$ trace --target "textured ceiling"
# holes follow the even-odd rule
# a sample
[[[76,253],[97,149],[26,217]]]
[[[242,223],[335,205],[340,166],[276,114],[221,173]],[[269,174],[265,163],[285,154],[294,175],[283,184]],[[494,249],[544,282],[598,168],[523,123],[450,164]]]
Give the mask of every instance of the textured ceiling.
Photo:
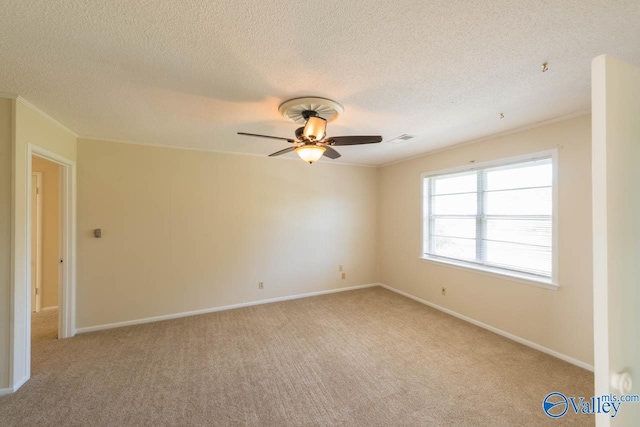
[[[590,59],[605,52],[640,65],[640,1],[591,0],[515,1],[417,0],[259,1],[149,0],[0,0],[0,91],[17,93],[82,136],[106,138],[232,152],[266,154],[286,147],[286,143],[238,136],[237,131],[292,137],[296,125],[283,120],[276,109],[282,101],[298,96],[323,96],[344,104],[343,117],[328,126],[329,135],[381,134],[387,141],[405,132],[417,137],[404,143],[340,148],[343,163],[383,164],[417,154],[588,109],[590,105]],[[539,65],[548,60],[550,71],[542,73]]]

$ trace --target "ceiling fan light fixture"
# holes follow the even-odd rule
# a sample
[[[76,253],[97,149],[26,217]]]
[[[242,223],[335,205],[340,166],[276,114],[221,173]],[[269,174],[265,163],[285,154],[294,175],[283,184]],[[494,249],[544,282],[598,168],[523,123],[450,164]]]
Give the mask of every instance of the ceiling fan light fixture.
[[[310,164],[314,163],[323,156],[334,160],[341,157],[340,153],[333,148],[333,146],[350,146],[379,143],[384,140],[381,135],[333,136],[327,139],[326,134],[327,122],[334,120],[343,112],[343,107],[334,101],[322,98],[312,97],[306,97],[289,100],[281,104],[279,108],[280,113],[288,120],[297,123],[304,123],[304,126],[298,127],[295,131],[295,139],[244,132],[237,132],[241,135],[280,140],[290,143],[289,147],[270,154],[269,157],[274,157],[295,151],[301,159]]]
[[[320,159],[323,155],[325,151],[324,147],[311,144],[307,144],[299,147],[294,150],[302,160],[311,164]]]
[[[319,116],[312,116],[308,118],[307,122],[304,127],[303,136],[307,139],[311,141],[321,141],[326,135],[326,127],[327,121]]]

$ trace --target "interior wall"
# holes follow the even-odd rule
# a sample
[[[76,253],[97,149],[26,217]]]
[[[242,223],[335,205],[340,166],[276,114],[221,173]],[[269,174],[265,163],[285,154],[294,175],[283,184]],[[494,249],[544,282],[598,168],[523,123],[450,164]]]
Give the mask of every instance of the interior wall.
[[[333,165],[326,158],[311,166],[296,158],[292,160],[202,152],[81,139],[78,143],[78,219],[77,326],[83,328],[286,296],[377,282],[377,168]],[[338,266],[343,264],[347,279],[341,279]],[[103,238],[95,238],[92,231],[101,228]],[[264,289],[257,289],[260,281],[264,282]]]
[[[590,116],[586,115],[511,134],[461,146],[384,167],[380,170],[380,232],[381,282],[387,285],[578,360],[593,366],[592,252],[591,207],[591,137]],[[526,154],[558,147],[558,213],[559,289],[554,291],[461,269],[420,260],[421,246],[421,174],[467,164],[472,161],[480,162]],[[441,295],[440,290],[444,285],[447,289],[446,296]]]
[[[42,173],[42,186],[41,190],[42,204],[42,274],[41,285],[42,289],[41,308],[58,307],[59,285],[60,234],[60,165],[37,156],[32,156],[32,171]]]
[[[11,159],[12,145],[14,100],[0,98],[0,350],[0,390],[10,387],[10,377],[9,358],[10,338],[11,288],[11,177],[12,163]]]
[[[30,372],[26,355],[30,348],[27,323],[29,318],[28,295],[30,288],[28,281],[28,226],[30,218],[26,217],[27,199],[31,193],[27,179],[27,170],[30,160],[28,154],[28,144],[32,144],[72,161],[76,161],[76,135],[20,98],[14,101],[14,131],[12,152],[13,170],[12,188],[13,192],[13,203],[12,207],[15,257],[12,261],[13,269],[13,279],[17,285],[13,297],[8,300],[15,302],[13,315],[16,321],[13,325],[9,322],[2,325],[2,329],[14,329],[13,347],[8,346],[0,349],[0,353],[9,360],[11,351],[13,361],[10,382],[13,387],[17,387],[28,379]]]

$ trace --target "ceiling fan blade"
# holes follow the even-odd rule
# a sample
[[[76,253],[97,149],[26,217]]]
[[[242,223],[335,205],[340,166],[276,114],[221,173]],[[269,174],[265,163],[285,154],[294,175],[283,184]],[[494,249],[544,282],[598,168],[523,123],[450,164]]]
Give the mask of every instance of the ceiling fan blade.
[[[269,157],[273,157],[281,155],[295,150],[298,147],[288,147],[288,148],[278,151],[269,155]]]
[[[337,146],[354,145],[377,143],[382,142],[382,136],[338,136],[328,138],[328,144]]]
[[[242,135],[256,137],[274,139],[279,140],[283,140],[291,143],[295,142],[295,140],[287,138],[271,136],[256,134],[240,132],[237,133],[240,135]]]
[[[332,148],[328,146],[324,146],[325,150],[323,154],[325,156],[332,159],[336,159],[342,156],[337,152],[337,151]]]

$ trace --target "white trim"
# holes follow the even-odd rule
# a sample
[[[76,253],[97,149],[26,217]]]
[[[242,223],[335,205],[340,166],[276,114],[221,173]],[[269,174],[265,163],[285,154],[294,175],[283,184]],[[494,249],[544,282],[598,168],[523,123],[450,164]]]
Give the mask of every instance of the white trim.
[[[493,167],[504,166],[528,161],[532,161],[551,157],[553,161],[557,160],[558,149],[556,148],[502,158],[498,158],[477,163],[470,163],[454,167],[421,173],[421,178],[426,178],[440,175],[444,175]]]
[[[177,146],[164,144],[145,142],[133,141],[117,139],[85,136],[78,136],[78,139],[82,139],[100,142],[106,142],[140,146],[161,148],[210,153],[232,155],[248,156],[264,158],[269,156],[265,154],[228,151],[204,148]],[[330,162],[318,162],[313,164],[319,164],[362,167],[373,168],[377,168],[380,166],[376,165],[354,163],[350,163],[338,161],[334,161]],[[287,157],[279,156],[270,159],[275,160],[293,160],[300,161],[300,158],[291,156]]]
[[[380,286],[388,290],[411,299],[425,305],[465,321],[499,335],[526,346],[562,360],[566,362],[587,370],[593,372],[594,368],[593,366],[572,357],[563,354],[538,344],[476,320],[451,310],[422,299],[410,294],[392,287],[385,284],[380,284]]]
[[[2,396],[15,393],[22,385],[28,381],[29,377],[25,376],[14,385],[13,387],[0,389],[0,396]]]
[[[70,133],[77,138],[78,134],[54,118],[18,94],[15,98],[17,102],[18,101],[28,108],[42,116],[55,125]]]
[[[554,118],[519,127],[514,129],[463,142],[439,148],[412,156],[379,165],[380,168],[397,164],[432,155],[438,153],[456,149],[468,145],[502,137],[532,129],[549,125],[554,123],[572,119],[578,117],[591,114],[591,109],[587,109]]]
[[[178,313],[151,317],[100,325],[79,328],[76,330],[77,334],[142,324],[185,317],[186,317],[222,311],[271,303],[298,299],[334,293],[380,286],[382,285],[378,283],[367,284],[326,290],[273,298],[253,301],[229,305]]]
[[[559,286],[559,273],[558,206],[558,194],[559,190],[558,173],[558,149],[554,148],[505,158],[495,159],[477,163],[472,163],[439,170],[424,172],[420,174],[420,238],[419,259],[429,262],[437,262],[441,264],[455,266],[459,268],[465,267],[469,270],[490,274],[522,283],[556,290]],[[519,275],[512,273],[507,270],[502,270],[498,267],[493,268],[489,266],[487,268],[471,266],[463,261],[459,263],[425,257],[425,191],[424,184],[425,178],[437,176],[464,172],[536,160],[550,157],[552,164],[552,275],[550,283],[529,278],[526,274]]]
[[[17,319],[19,311],[17,301],[18,297],[16,294],[18,289],[18,285],[16,279],[17,262],[18,256],[17,250],[16,215],[17,209],[16,201],[17,187],[16,182],[17,172],[17,157],[16,152],[17,148],[16,127],[15,125],[17,113],[16,108],[16,102],[11,102],[12,115],[11,120],[12,125],[11,146],[11,211],[10,209],[11,223],[10,240],[11,246],[10,257],[11,261],[10,268],[10,306],[9,311],[10,315],[9,324],[10,328],[9,335],[9,383],[15,391],[16,384],[20,383],[18,372],[15,361],[19,358],[24,357],[21,351],[28,352],[30,348],[17,348],[17,344],[16,336],[19,332]],[[29,288],[28,293],[30,297],[31,292],[30,287],[31,285],[28,280],[26,284]],[[29,313],[30,311],[30,301],[28,305]],[[26,372],[26,379],[30,375]]]
[[[76,202],[76,167],[75,162],[28,142],[27,147],[28,164],[27,172],[30,177],[32,165],[32,156],[37,156],[56,163],[60,166],[60,178],[61,182],[60,195],[60,256],[63,261],[60,271],[59,299],[60,313],[58,317],[58,338],[69,338],[75,336],[75,296],[76,234],[75,206]],[[30,218],[30,199],[29,197],[27,213]],[[28,240],[30,245],[30,226]],[[28,262],[30,264],[30,250]]]
[[[616,371],[611,368],[610,347],[615,338],[610,336],[609,269],[608,199],[607,162],[607,142],[608,108],[613,107],[607,103],[607,66],[608,58],[605,54],[592,59],[591,70],[592,76],[591,87],[593,115],[592,122],[592,143],[591,147],[592,175],[592,223],[593,316],[594,338],[594,364],[598,369],[594,372],[595,394],[606,394],[611,391],[610,382],[610,374]],[[609,426],[610,422],[608,417],[596,418],[597,426]]]
[[[31,171],[32,181],[34,176],[36,177],[36,229],[36,281],[35,279],[36,297],[35,312],[41,311],[42,295],[42,275],[43,269],[42,262],[43,240],[43,218],[42,214],[43,204],[43,192],[44,184],[42,172],[35,172]],[[31,253],[33,253],[33,248],[31,248]]]
[[[514,270],[513,272],[498,268],[494,269],[487,266],[459,261],[442,259],[434,257],[432,258],[423,256],[418,259],[424,262],[438,265],[442,265],[465,271],[476,273],[527,285],[534,286],[554,291],[557,291],[559,287],[551,282],[543,279],[537,279],[524,273],[520,274]]]
[[[52,306],[50,307],[45,307],[40,309],[40,312],[45,312],[49,311],[56,310],[60,307],[56,306]]]
[[[30,266],[31,254],[31,188],[32,156],[36,155],[61,165],[62,184],[61,189],[61,256],[64,261],[61,273],[59,304],[60,309],[58,333],[60,338],[72,337],[75,333],[75,313],[76,213],[76,167],[75,162],[27,142],[24,158],[17,158],[14,151],[12,171],[15,178],[16,162],[24,162],[26,177],[26,187],[18,189],[16,185],[12,185],[12,200],[16,209],[12,209],[12,270],[11,305],[10,357],[11,383],[15,391],[30,377],[31,359],[31,270]],[[17,191],[25,191],[26,216],[25,221],[25,229],[17,233],[15,224],[17,211],[15,204]],[[24,239],[24,253],[17,254],[16,239]],[[15,272],[18,268],[26,270],[24,278],[18,282]],[[16,370],[16,360],[24,361],[23,369]],[[23,298],[17,297],[23,293],[27,295]]]

